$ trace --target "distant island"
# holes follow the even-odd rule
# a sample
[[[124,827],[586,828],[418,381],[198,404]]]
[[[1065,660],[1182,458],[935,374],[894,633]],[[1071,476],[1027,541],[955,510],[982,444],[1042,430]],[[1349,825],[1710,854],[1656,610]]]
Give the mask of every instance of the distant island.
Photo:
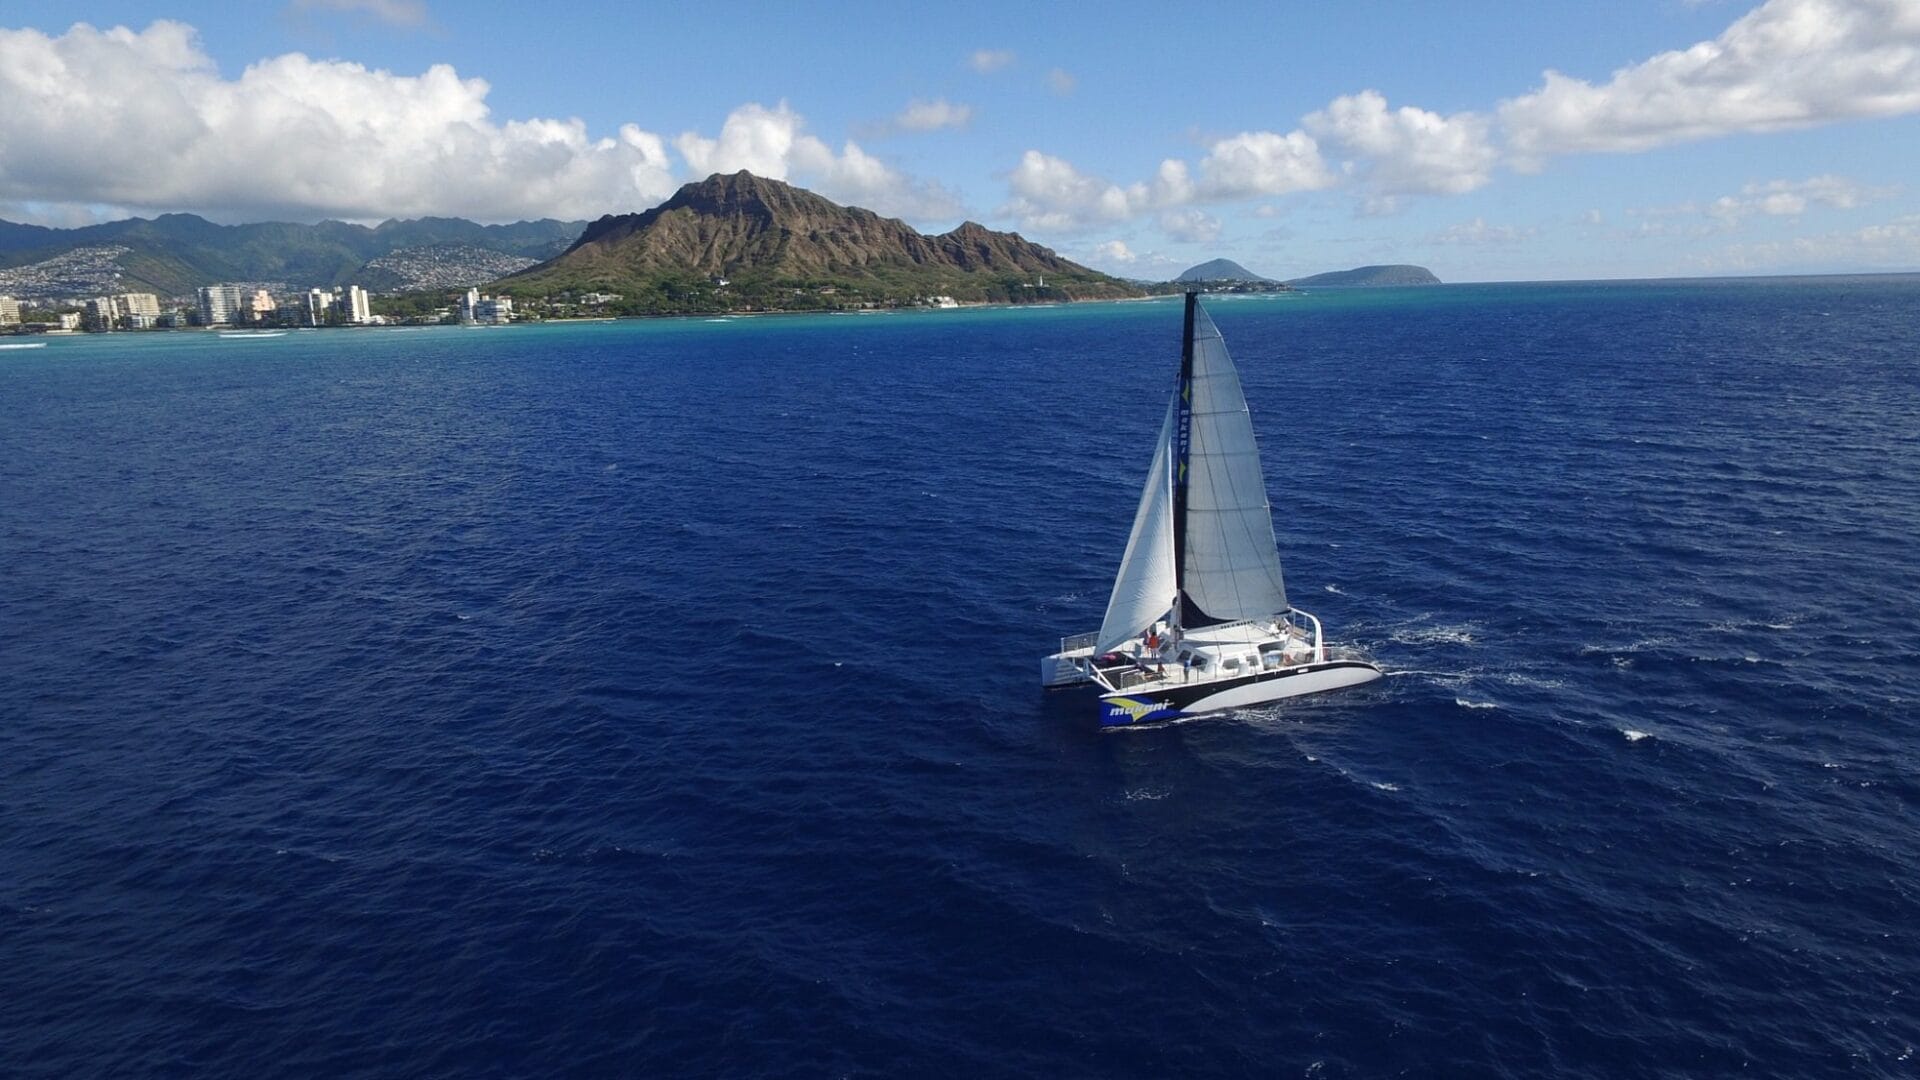
[[[1294,287],[1367,286],[1398,286],[1439,284],[1440,280],[1427,268],[1406,264],[1364,266],[1350,270],[1321,273],[1284,282],[1256,274],[1233,260],[1216,258],[1189,268],[1156,291],[1178,291],[1194,287],[1213,292],[1260,292],[1287,291]]]
[[[1257,275],[1230,259],[1217,258],[1189,268],[1173,279],[1179,283],[1199,283],[1219,281],[1235,281],[1274,284],[1281,284],[1277,280]]]
[[[1441,280],[1425,267],[1406,264],[1364,266],[1350,270],[1322,273],[1303,278],[1291,279],[1288,283],[1295,286],[1401,286],[1441,284]]]

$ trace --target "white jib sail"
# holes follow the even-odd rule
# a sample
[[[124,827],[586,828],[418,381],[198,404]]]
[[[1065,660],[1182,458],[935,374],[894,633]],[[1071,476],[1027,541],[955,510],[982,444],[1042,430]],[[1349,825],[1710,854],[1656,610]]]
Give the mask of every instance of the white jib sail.
[[[1097,640],[1096,653],[1105,653],[1141,633],[1170,610],[1176,588],[1172,554],[1173,542],[1170,449],[1177,402],[1170,402],[1129,538]]]
[[[1222,620],[1265,618],[1289,610],[1267,496],[1251,420],[1236,370],[1220,335],[1203,308],[1195,317],[1183,587],[1201,613]]]

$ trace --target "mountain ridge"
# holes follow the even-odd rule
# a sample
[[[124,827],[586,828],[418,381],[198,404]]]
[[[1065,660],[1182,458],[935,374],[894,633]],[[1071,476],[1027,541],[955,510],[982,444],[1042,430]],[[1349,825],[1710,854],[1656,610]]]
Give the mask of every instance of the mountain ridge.
[[[841,205],[803,188],[743,171],[688,183],[662,204],[637,214],[607,215],[589,224],[571,248],[545,263],[502,280],[497,287],[518,297],[586,290],[645,296],[628,302],[646,310],[737,310],[899,305],[944,295],[958,301],[1010,302],[1107,298],[1141,295],[1135,287],[1066,259],[1014,233],[997,232],[970,221],[933,237],[865,208]]]
[[[0,280],[22,279],[0,288],[0,292],[35,297],[30,269],[79,250],[125,249],[111,255],[113,267],[93,279],[68,284],[89,286],[81,292],[151,291],[164,296],[183,296],[200,286],[225,282],[279,282],[293,288],[326,287],[356,283],[388,288],[405,287],[404,279],[372,273],[370,263],[403,251],[453,244],[526,260],[545,259],[566,247],[587,224],[547,219],[488,226],[457,218],[388,219],[373,227],[330,220],[312,224],[277,222],[221,225],[192,214],[169,213],[150,218],[131,218],[65,230],[0,220]]]

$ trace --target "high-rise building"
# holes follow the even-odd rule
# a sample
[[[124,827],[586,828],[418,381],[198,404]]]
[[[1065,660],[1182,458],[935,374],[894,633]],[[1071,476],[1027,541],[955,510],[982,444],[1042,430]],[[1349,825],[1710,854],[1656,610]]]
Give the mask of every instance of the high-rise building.
[[[10,296],[0,296],[0,325],[19,324],[22,320],[22,305],[18,300]]]
[[[344,312],[349,322],[356,324],[366,324],[371,318],[369,293],[357,285],[348,285],[344,295]]]
[[[124,317],[144,317],[148,319],[157,319],[161,313],[159,298],[153,293],[126,293],[115,296],[116,315]]]
[[[306,300],[306,323],[311,326],[320,326],[327,323],[329,313],[334,309],[335,295],[331,292],[317,288],[309,290]]]
[[[84,324],[87,329],[94,331],[109,331],[115,328],[117,321],[117,314],[115,302],[111,297],[102,296],[86,300],[84,307]]]
[[[230,325],[241,311],[243,299],[241,288],[236,285],[224,284],[199,288],[198,294],[201,322],[205,325]]]

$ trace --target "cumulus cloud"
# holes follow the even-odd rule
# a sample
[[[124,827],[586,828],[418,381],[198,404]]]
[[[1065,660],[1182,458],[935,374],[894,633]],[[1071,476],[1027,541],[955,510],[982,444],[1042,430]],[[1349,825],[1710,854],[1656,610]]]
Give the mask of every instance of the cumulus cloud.
[[[1296,131],[1283,135],[1272,132],[1246,132],[1214,142],[1200,162],[1199,196],[1210,199],[1234,199],[1281,195],[1330,187],[1337,179],[1326,166],[1315,140],[1304,132]]]
[[[419,27],[427,22],[427,10],[424,0],[292,0],[291,9],[302,12],[320,10],[365,14],[391,25],[403,27]]]
[[[1488,184],[1498,157],[1485,118],[1469,112],[1447,117],[1411,106],[1390,110],[1384,97],[1372,89],[1357,94],[1341,97],[1304,119],[1303,126],[1325,146],[1351,159],[1350,169],[1376,195],[1389,197],[1414,194],[1463,194]]]
[[[1184,160],[1164,159],[1152,180],[1122,185],[1082,173],[1068,161],[1034,150],[1025,151],[1019,165],[1008,175],[1012,198],[1000,211],[1018,218],[1025,228],[1055,231],[1080,230],[1193,204],[1288,194],[1331,186],[1337,178],[1326,166],[1312,137],[1298,131],[1284,135],[1267,132],[1246,132],[1214,142],[1199,162],[1197,179]],[[1160,221],[1164,229],[1192,234],[1197,218],[1167,216]]]
[[[893,123],[897,129],[909,131],[928,131],[946,128],[965,128],[971,119],[972,110],[969,105],[948,103],[943,97],[930,101],[913,100],[902,113],[895,117]]]
[[[1145,185],[1137,185],[1131,190],[1079,172],[1070,162],[1029,149],[1008,177],[1013,199],[1000,211],[1018,218],[1024,228],[1069,231],[1100,223],[1126,220],[1139,212],[1146,199]]]
[[[1012,51],[1004,50],[981,49],[973,52],[968,59],[968,64],[976,73],[989,74],[1004,69],[1013,63],[1015,55]]]
[[[1110,264],[1118,264],[1123,265],[1135,262],[1138,258],[1123,241],[1116,239],[1096,245],[1092,250],[1095,258]]]
[[[962,201],[937,183],[908,178],[848,140],[837,154],[826,142],[804,131],[805,119],[782,101],[773,109],[753,102],[738,108],[728,115],[717,137],[709,138],[694,132],[682,133],[673,143],[697,175],[744,170],[772,179],[802,181],[825,196],[886,215],[925,221],[955,218],[963,212]]]
[[[1077,79],[1071,74],[1057,67],[1050,70],[1047,76],[1048,84],[1053,93],[1059,96],[1067,96],[1072,94],[1077,86]]]
[[[653,206],[681,183],[665,138],[628,123],[610,137],[593,137],[579,119],[496,120],[487,106],[488,84],[441,64],[409,76],[293,53],[258,61],[232,80],[221,76],[188,25],[162,20],[142,31],[77,25],[57,37],[29,29],[0,31],[0,205],[40,207],[39,220],[58,220],[62,207],[109,206],[137,210],[192,210],[222,220],[334,217],[357,221],[444,214],[493,222],[542,217],[589,217]],[[901,174],[850,141],[836,151],[803,130],[803,120],[783,103],[777,109],[744,105],[727,117],[717,137],[684,134],[673,142],[697,174],[745,168],[772,178],[800,177],[829,196],[886,214],[926,221],[958,218],[963,207],[950,191]]]
[[[1498,111],[1511,154],[1519,167],[1536,168],[1547,156],[1580,152],[1635,152],[1675,143],[1737,133],[1767,132],[1850,119],[1891,116],[1920,111],[1920,6],[1909,0],[1769,0],[1713,39],[1618,70],[1600,86],[1549,69],[1538,91],[1502,103]]]
[[[188,25],[159,20],[142,32],[77,25],[56,38],[31,29],[0,32],[0,200],[106,204],[139,209],[196,210],[227,221],[281,215],[377,219],[395,215],[455,214],[491,221],[554,215],[583,217],[650,204],[674,189],[669,160],[661,138],[628,124],[612,138],[592,138],[579,120],[538,119],[498,122],[489,117],[486,81],[462,78],[446,64],[412,77],[291,53],[252,64],[235,80],[221,78]]]

